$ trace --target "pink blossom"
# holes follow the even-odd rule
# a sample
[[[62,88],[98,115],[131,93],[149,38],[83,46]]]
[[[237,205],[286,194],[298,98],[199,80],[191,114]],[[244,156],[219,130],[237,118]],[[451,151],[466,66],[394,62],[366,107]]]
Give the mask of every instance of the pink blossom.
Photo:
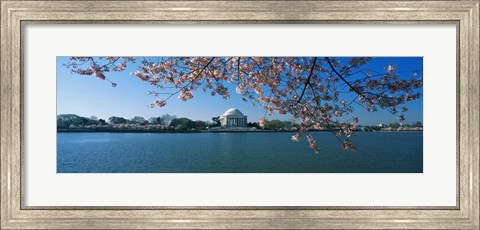
[[[352,127],[353,129],[357,129],[358,128],[358,124],[359,120],[358,117],[354,117],[353,120]]]
[[[237,86],[236,89],[236,93],[241,94],[242,94],[243,90],[240,86]]]
[[[161,99],[158,99],[154,101],[155,105],[159,107],[162,107],[166,105],[166,101]]]
[[[320,151],[317,146],[317,142],[314,140],[313,136],[312,136],[309,134],[306,135],[307,139],[308,143],[309,141],[309,147],[313,149],[316,154],[319,154],[320,152]]]
[[[185,101],[189,99],[193,98],[193,93],[191,91],[184,89],[183,91],[182,89],[178,97],[180,100]]]
[[[266,124],[267,120],[265,118],[261,118],[259,121],[259,125],[260,127],[264,127]]]
[[[301,134],[299,133],[297,133],[291,137],[291,140],[298,142],[301,136]]]
[[[143,74],[137,71],[137,72],[134,73],[135,76],[140,79],[146,81],[149,79],[149,75],[147,74]]]
[[[356,147],[348,140],[344,140],[342,144],[342,148],[346,150],[350,150],[355,151],[356,149]]]
[[[91,66],[90,67],[93,72],[94,76],[102,80],[105,80],[106,77],[104,75],[97,67]]]

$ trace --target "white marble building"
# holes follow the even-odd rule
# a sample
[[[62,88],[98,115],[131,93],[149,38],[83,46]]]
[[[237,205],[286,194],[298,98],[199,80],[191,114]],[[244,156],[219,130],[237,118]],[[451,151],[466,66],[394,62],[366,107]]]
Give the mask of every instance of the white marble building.
[[[243,115],[243,113],[239,110],[235,108],[229,108],[224,114],[220,116],[220,122],[222,127],[247,127],[247,116]]]

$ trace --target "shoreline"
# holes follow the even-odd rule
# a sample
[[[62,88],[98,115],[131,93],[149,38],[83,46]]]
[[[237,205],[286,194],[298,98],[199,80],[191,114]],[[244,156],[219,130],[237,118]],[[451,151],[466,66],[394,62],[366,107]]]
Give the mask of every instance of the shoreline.
[[[166,130],[117,130],[113,129],[95,130],[79,129],[73,130],[57,129],[57,133],[181,133],[239,133],[294,133],[298,131],[292,130],[188,130],[184,131]],[[355,131],[358,132],[400,132],[423,132],[423,130],[394,130],[390,131],[382,130],[376,131]],[[307,132],[335,132],[339,130],[311,130]]]

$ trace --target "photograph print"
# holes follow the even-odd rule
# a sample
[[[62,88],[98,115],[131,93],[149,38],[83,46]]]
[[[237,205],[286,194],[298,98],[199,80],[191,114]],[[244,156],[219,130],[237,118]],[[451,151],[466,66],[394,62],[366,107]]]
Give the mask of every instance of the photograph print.
[[[57,173],[423,173],[423,57],[283,57],[223,56],[216,57],[198,56],[189,57],[151,56],[110,57],[104,56],[81,57],[75,56],[58,56],[56,61],[57,101]]]

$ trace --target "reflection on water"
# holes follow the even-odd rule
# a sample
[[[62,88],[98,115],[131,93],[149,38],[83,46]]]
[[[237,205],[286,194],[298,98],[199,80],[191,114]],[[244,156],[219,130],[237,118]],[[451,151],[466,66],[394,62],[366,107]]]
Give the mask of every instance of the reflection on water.
[[[421,173],[423,169],[423,132],[385,132],[357,133],[352,140],[359,149],[355,152],[342,150],[338,141],[333,134],[326,132],[313,133],[321,149],[320,155],[315,155],[304,139],[298,143],[290,140],[292,133],[199,133],[177,134],[121,133],[57,133],[57,172],[62,173],[115,173],[268,173],[412,173]]]

